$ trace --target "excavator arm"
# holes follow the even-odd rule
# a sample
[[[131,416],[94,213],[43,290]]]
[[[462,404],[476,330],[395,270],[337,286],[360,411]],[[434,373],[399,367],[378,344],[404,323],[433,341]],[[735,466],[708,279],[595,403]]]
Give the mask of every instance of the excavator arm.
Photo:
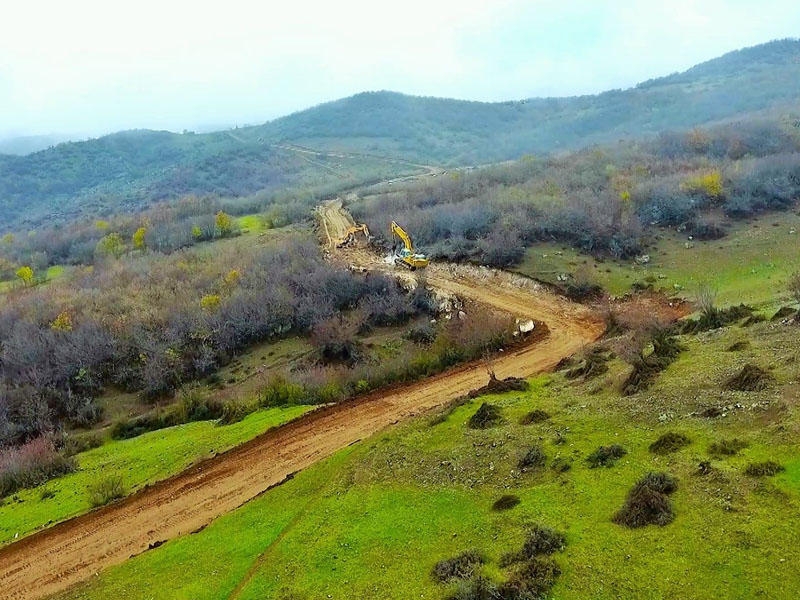
[[[396,235],[403,241],[405,248],[409,253],[413,253],[413,248],[412,243],[410,238],[403,228],[398,225],[395,221],[392,221],[391,226],[391,230],[394,235]]]
[[[412,270],[426,267],[429,263],[428,258],[423,254],[415,253],[413,247],[410,237],[403,228],[398,225],[394,220],[391,224],[391,232],[402,240],[404,248],[395,258],[395,264],[400,264]]]

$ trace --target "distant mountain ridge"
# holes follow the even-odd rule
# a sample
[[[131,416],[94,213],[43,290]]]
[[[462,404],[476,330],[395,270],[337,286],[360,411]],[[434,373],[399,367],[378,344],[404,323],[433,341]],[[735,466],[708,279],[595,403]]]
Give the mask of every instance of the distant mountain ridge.
[[[458,165],[484,163],[516,158],[527,153],[548,153],[732,119],[755,112],[774,111],[797,115],[800,108],[800,40],[786,39],[732,52],[679,73],[644,82],[633,88],[577,97],[532,99],[512,102],[489,103],[411,96],[393,92],[365,92],[283,117],[262,125],[204,134],[181,134],[143,130],[118,133],[85,142],[67,143],[25,156],[0,156],[0,222],[7,227],[31,226],[52,214],[63,220],[78,212],[131,210],[156,200],[191,194],[243,195],[330,180],[337,164],[300,156],[278,146],[289,143],[314,148],[394,157],[425,164]]]

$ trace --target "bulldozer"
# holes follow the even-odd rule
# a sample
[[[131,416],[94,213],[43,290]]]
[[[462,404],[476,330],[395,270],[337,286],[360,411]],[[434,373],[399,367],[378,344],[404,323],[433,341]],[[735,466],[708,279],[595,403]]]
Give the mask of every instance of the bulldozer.
[[[394,220],[391,224],[391,232],[393,236],[398,236],[403,243],[404,247],[394,254],[394,263],[404,266],[412,271],[428,266],[430,260],[423,254],[415,253],[413,247],[410,237],[403,228],[398,225]]]
[[[337,248],[341,248],[355,243],[356,239],[356,234],[363,233],[366,239],[369,241],[371,237],[368,228],[366,224],[351,226],[343,236],[336,241],[335,246]]]

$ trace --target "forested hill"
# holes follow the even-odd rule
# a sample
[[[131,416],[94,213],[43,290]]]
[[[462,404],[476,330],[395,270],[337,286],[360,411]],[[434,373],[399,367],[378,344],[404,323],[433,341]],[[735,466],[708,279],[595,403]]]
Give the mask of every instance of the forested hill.
[[[610,91],[597,95],[562,98],[529,99],[515,102],[487,103],[412,97],[390,92],[365,93],[319,106],[275,121],[255,130],[261,135],[274,135],[319,146],[346,147],[360,146],[377,152],[389,148],[415,160],[454,164],[471,164],[516,158],[526,153],[543,153],[674,129],[682,129],[776,107],[800,115],[800,40],[782,40],[730,53],[692,68],[685,72],[645,82],[631,89]]]
[[[341,185],[408,169],[407,165],[366,161],[352,156],[352,162],[305,154],[285,148],[287,142],[308,147],[396,157],[428,164],[450,165],[482,163],[514,158],[527,153],[544,153],[708,123],[766,110],[778,111],[781,117],[800,118],[800,40],[782,40],[730,53],[681,73],[643,83],[636,87],[589,96],[488,103],[413,97],[391,92],[370,92],[325,104],[259,126],[199,135],[149,131],[124,132],[85,142],[64,144],[25,156],[0,156],[0,230],[35,225],[45,219],[65,220],[77,214],[137,209],[152,201],[188,194],[246,195],[257,191],[302,186]]]

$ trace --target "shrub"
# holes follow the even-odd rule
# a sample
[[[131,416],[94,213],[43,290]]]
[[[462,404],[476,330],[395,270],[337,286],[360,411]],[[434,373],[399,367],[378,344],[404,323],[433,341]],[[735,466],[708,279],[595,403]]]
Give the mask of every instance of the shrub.
[[[449,600],[498,600],[502,597],[498,595],[498,589],[495,583],[488,579],[482,576],[477,576],[470,579],[463,580],[459,580],[456,586],[456,590],[454,594],[447,599]]]
[[[761,391],[767,388],[773,379],[772,375],[755,365],[749,363],[743,367],[741,371],[727,380],[723,387],[728,390],[748,392],[751,391]]]
[[[796,302],[800,302],[800,270],[791,276],[787,285],[787,289],[792,297]]]
[[[228,402],[223,405],[222,412],[217,423],[219,425],[227,425],[239,422],[254,411],[256,407],[252,405],[240,402]]]
[[[80,435],[68,435],[64,437],[62,452],[65,456],[73,456],[82,452],[101,446],[103,442],[102,436],[99,433],[93,432]]]
[[[747,441],[734,438],[735,439],[726,439],[715,442],[709,446],[708,453],[713,456],[732,456],[737,454],[741,450],[749,446]]]
[[[495,405],[487,403],[483,403],[475,413],[470,418],[467,424],[470,429],[487,429],[499,425],[503,420],[501,410]]]
[[[550,419],[550,415],[546,411],[539,409],[535,409],[523,416],[520,420],[520,425],[526,425],[530,424],[539,423]]]
[[[480,566],[484,563],[484,558],[477,550],[468,550],[455,557],[437,562],[433,569],[432,576],[437,582],[446,583],[456,579],[468,579],[475,575]]]
[[[528,533],[522,549],[523,556],[528,559],[541,554],[552,554],[563,549],[566,544],[566,539],[565,535],[551,528],[537,524],[532,527]]]
[[[780,472],[784,471],[786,469],[781,465],[773,461],[766,461],[764,462],[748,464],[744,470],[745,474],[752,477],[773,476]]]
[[[121,476],[111,475],[102,478],[89,486],[88,491],[89,501],[92,507],[97,507],[105,505],[114,500],[125,497],[126,491]]]
[[[630,491],[623,507],[612,519],[615,523],[632,528],[636,528],[653,524],[663,526],[668,524],[674,520],[674,511],[668,496],[677,489],[677,481],[671,475],[664,473],[649,473],[638,482]]]
[[[306,401],[308,395],[302,385],[288,381],[284,376],[278,375],[272,377],[261,393],[259,399],[259,404],[263,407],[286,406],[284,405],[300,404]]]
[[[570,461],[562,457],[559,457],[554,459],[551,465],[551,469],[557,473],[564,473],[570,470],[572,466]]]
[[[674,452],[690,444],[691,440],[686,436],[680,433],[672,432],[667,432],[661,436],[648,447],[651,453],[663,455]]]
[[[530,469],[542,468],[545,465],[547,458],[544,452],[540,446],[533,446],[528,450],[518,462],[518,468],[524,471]]]
[[[567,284],[564,288],[564,295],[571,300],[575,302],[585,302],[601,298],[604,292],[603,288],[599,285],[586,282],[574,282]]]
[[[628,453],[621,445],[613,444],[615,445],[603,446],[599,447],[586,458],[590,468],[609,467],[613,465],[622,457]]]
[[[68,458],[57,452],[53,440],[47,437],[40,436],[19,447],[10,447],[0,451],[0,498],[5,497],[21,489],[35,487],[64,474],[72,472],[77,468],[74,459]]]
[[[680,328],[680,333],[685,334],[695,334],[716,329],[730,325],[739,321],[753,316],[754,308],[743,304],[725,309],[719,309],[713,306],[706,306],[703,310],[699,318],[687,320],[683,322]]]
[[[507,582],[503,583],[499,588],[498,598],[513,600],[523,600],[545,598],[561,573],[559,566],[550,558],[537,556],[527,561],[521,566],[516,569]]]
[[[584,353],[577,365],[567,370],[564,376],[568,379],[575,379],[581,377],[587,379],[591,379],[607,372],[608,368],[607,363],[613,356],[606,348],[599,346],[595,346]]]
[[[436,328],[430,323],[425,323],[416,325],[409,330],[405,335],[406,338],[415,343],[422,345],[428,345],[434,342],[436,338]]]
[[[652,340],[653,350],[651,354],[645,355],[639,350],[630,361],[634,368],[623,384],[623,393],[628,396],[648,388],[660,373],[668,367],[679,355],[683,348],[674,336],[667,330],[658,330],[653,335]]]
[[[175,424],[218,419],[222,416],[224,408],[223,403],[218,400],[204,396],[197,389],[193,388],[182,393],[179,405],[175,409],[174,415],[171,420]]]
[[[514,495],[502,495],[499,499],[495,501],[492,507],[492,510],[497,511],[502,511],[511,509],[520,504],[520,500],[518,496]]]
[[[741,340],[730,345],[727,349],[728,352],[737,352],[742,351],[748,349],[750,345],[749,341],[745,340]]]

